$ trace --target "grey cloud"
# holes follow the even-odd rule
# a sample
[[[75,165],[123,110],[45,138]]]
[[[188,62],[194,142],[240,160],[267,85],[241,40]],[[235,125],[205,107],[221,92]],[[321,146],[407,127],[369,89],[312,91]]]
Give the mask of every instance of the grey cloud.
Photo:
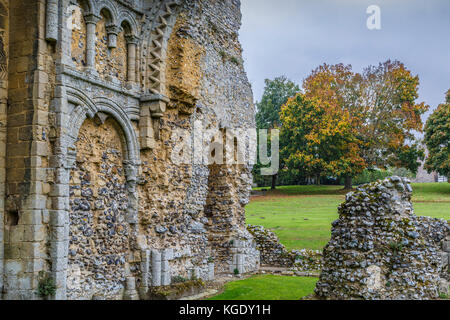
[[[355,71],[361,71],[366,65],[375,64],[390,59],[397,59],[405,63],[408,68],[421,79],[420,99],[434,108],[444,101],[444,94],[450,87],[450,41],[448,41],[450,29],[450,1],[446,0],[320,0],[242,0],[243,25],[240,36],[243,45],[246,68],[254,90],[255,100],[259,100],[263,91],[265,78],[272,78],[283,74],[300,83],[312,70],[324,62],[352,64]],[[366,27],[366,8],[373,4],[380,5],[382,17],[382,31],[369,31]]]

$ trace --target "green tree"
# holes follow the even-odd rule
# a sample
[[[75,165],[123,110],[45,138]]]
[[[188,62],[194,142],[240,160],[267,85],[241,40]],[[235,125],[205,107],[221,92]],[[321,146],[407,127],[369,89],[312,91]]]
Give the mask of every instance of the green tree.
[[[320,178],[328,175],[343,176],[361,173],[365,166],[365,162],[358,153],[358,146],[359,142],[355,135],[354,130],[349,120],[349,112],[343,114],[340,108],[314,98],[309,98],[299,92],[295,97],[291,98],[282,108],[281,117],[283,125],[281,129],[281,156],[286,159],[286,164],[293,170],[302,170],[309,176],[316,177],[319,184]]]
[[[450,89],[446,96],[446,103],[440,105],[429,118],[425,127],[425,140],[429,153],[424,167],[430,172],[435,171],[444,176],[450,177]]]
[[[294,96],[300,89],[298,85],[283,75],[272,80],[266,79],[264,92],[261,101],[256,103],[257,109],[256,119],[257,129],[268,129],[266,130],[275,129],[281,127],[280,116],[280,112],[282,105],[284,105],[290,97]],[[271,184],[272,189],[276,189],[277,175],[272,175]],[[259,165],[255,166],[254,175],[259,175]]]
[[[299,86],[283,75],[272,80],[266,79],[264,92],[261,101],[256,103],[257,108],[256,121],[258,129],[269,129],[278,128],[281,126],[279,114],[282,106],[286,103],[289,98],[294,96],[300,90]]]

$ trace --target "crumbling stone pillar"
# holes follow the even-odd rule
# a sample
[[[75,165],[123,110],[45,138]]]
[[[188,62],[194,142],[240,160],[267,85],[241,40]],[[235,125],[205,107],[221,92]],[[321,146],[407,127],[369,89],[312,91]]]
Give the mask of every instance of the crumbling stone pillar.
[[[152,250],[151,255],[151,270],[152,286],[156,287],[161,286],[169,286],[171,283],[171,273],[169,261],[173,259],[173,249],[166,249],[161,251],[156,250]]]
[[[152,285],[156,287],[161,286],[161,254],[160,252],[156,250],[152,250],[152,256],[151,254],[152,263],[151,267],[152,277]]]
[[[139,38],[135,36],[128,36],[126,37],[127,45],[128,56],[127,59],[127,69],[128,67],[127,74],[128,82],[133,85],[136,81],[136,52],[137,46],[139,42]]]
[[[141,253],[141,280],[139,288],[139,293],[141,297],[145,297],[147,296],[150,285],[149,279],[150,277],[151,259],[151,251],[149,250],[143,250]]]
[[[141,149],[154,149],[156,142],[159,138],[159,129],[160,131],[159,123],[161,118],[164,114],[166,112],[167,104],[170,100],[168,98],[162,95],[149,95],[141,97],[141,110],[139,123],[140,135],[140,139]]]
[[[89,14],[85,16],[87,34],[86,37],[86,67],[90,72],[95,72],[95,65],[96,47],[95,49],[96,43],[96,26],[101,17],[97,16],[93,14]]]
[[[46,15],[46,40],[50,42],[56,42],[58,38],[58,0],[47,0]]]
[[[111,48],[116,48],[117,46],[117,37],[121,30],[121,28],[115,25],[108,25],[106,28],[106,29],[108,36],[108,47]]]
[[[139,296],[137,291],[136,288],[136,281],[135,277],[127,277],[126,282],[126,288],[124,294],[124,299],[127,300],[139,300]]]
[[[161,285],[163,286],[167,286],[171,284],[171,278],[169,260],[171,260],[173,254],[171,250],[167,249],[162,251],[161,258]]]
[[[365,299],[369,300],[408,299],[438,299],[443,265],[441,251],[442,240],[449,234],[450,229],[448,221],[415,216],[411,202],[412,189],[409,180],[397,177],[393,177],[360,187],[346,196],[346,201],[339,208],[339,218],[333,224],[331,240],[324,249],[324,267],[315,291],[319,297],[327,299]]]

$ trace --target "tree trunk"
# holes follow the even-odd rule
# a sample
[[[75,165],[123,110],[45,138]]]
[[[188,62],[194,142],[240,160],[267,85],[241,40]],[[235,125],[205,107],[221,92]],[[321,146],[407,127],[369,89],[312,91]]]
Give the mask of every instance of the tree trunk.
[[[276,186],[277,178],[278,175],[276,174],[272,176],[272,183],[271,190],[276,190]]]
[[[346,176],[345,179],[345,190],[351,190],[352,188],[352,177],[350,176]]]
[[[319,186],[320,186],[321,182],[320,184],[320,175],[317,175],[316,178],[316,185]]]

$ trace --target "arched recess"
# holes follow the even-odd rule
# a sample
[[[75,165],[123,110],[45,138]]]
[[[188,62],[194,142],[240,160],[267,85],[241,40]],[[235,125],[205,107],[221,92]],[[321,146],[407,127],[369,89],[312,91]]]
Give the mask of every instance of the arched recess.
[[[134,17],[127,11],[120,11],[118,14],[118,21],[117,25],[122,26],[125,24],[128,29],[129,30],[124,30],[127,36],[128,35],[137,36],[138,34],[138,23]]]
[[[118,105],[108,98],[89,99],[83,92],[75,88],[66,88],[67,102],[69,113],[64,117],[62,125],[65,129],[58,144],[65,147],[59,148],[55,158],[60,160],[55,165],[60,172],[57,176],[57,183],[53,188],[54,217],[51,217],[51,227],[55,230],[62,228],[64,232],[53,232],[51,254],[51,258],[58,286],[57,293],[58,298],[84,299],[88,298],[119,299],[129,291],[126,284],[135,282],[133,268],[127,259],[136,248],[138,199],[136,189],[137,170],[139,163],[137,138],[129,118]],[[59,189],[67,192],[57,193]],[[78,286],[83,286],[78,292]]]
[[[108,8],[106,7],[101,9],[98,16],[100,18],[96,25],[96,38],[95,47],[96,53],[95,60],[95,67],[100,77],[110,81],[113,79],[124,82],[127,80],[128,63],[127,59],[128,53],[127,43],[125,37],[126,33],[122,29],[116,22],[117,20],[114,13]]]
[[[70,39],[70,50],[69,50],[72,63],[76,66],[77,69],[81,69],[87,66],[86,53],[87,55],[87,29],[85,17],[87,14],[91,13],[93,9],[92,4],[88,1],[77,0],[66,9],[66,13],[69,17],[70,21],[67,21],[67,24],[71,27],[65,30],[69,35]]]
[[[127,192],[127,185],[124,167],[124,154],[121,129],[113,118],[95,115],[94,119],[87,118],[82,124],[76,144],[76,161],[70,172],[69,231],[69,248],[67,294],[69,300],[92,299],[97,298],[101,299],[116,300],[122,299],[128,275],[126,264],[131,251],[130,242],[131,227],[127,220],[128,199]]]
[[[101,0],[96,2],[96,6],[95,13],[99,16],[102,12],[106,12],[110,16],[108,17],[110,20],[111,24],[118,25],[117,20],[118,14],[118,10],[116,6],[112,1],[106,0]]]

